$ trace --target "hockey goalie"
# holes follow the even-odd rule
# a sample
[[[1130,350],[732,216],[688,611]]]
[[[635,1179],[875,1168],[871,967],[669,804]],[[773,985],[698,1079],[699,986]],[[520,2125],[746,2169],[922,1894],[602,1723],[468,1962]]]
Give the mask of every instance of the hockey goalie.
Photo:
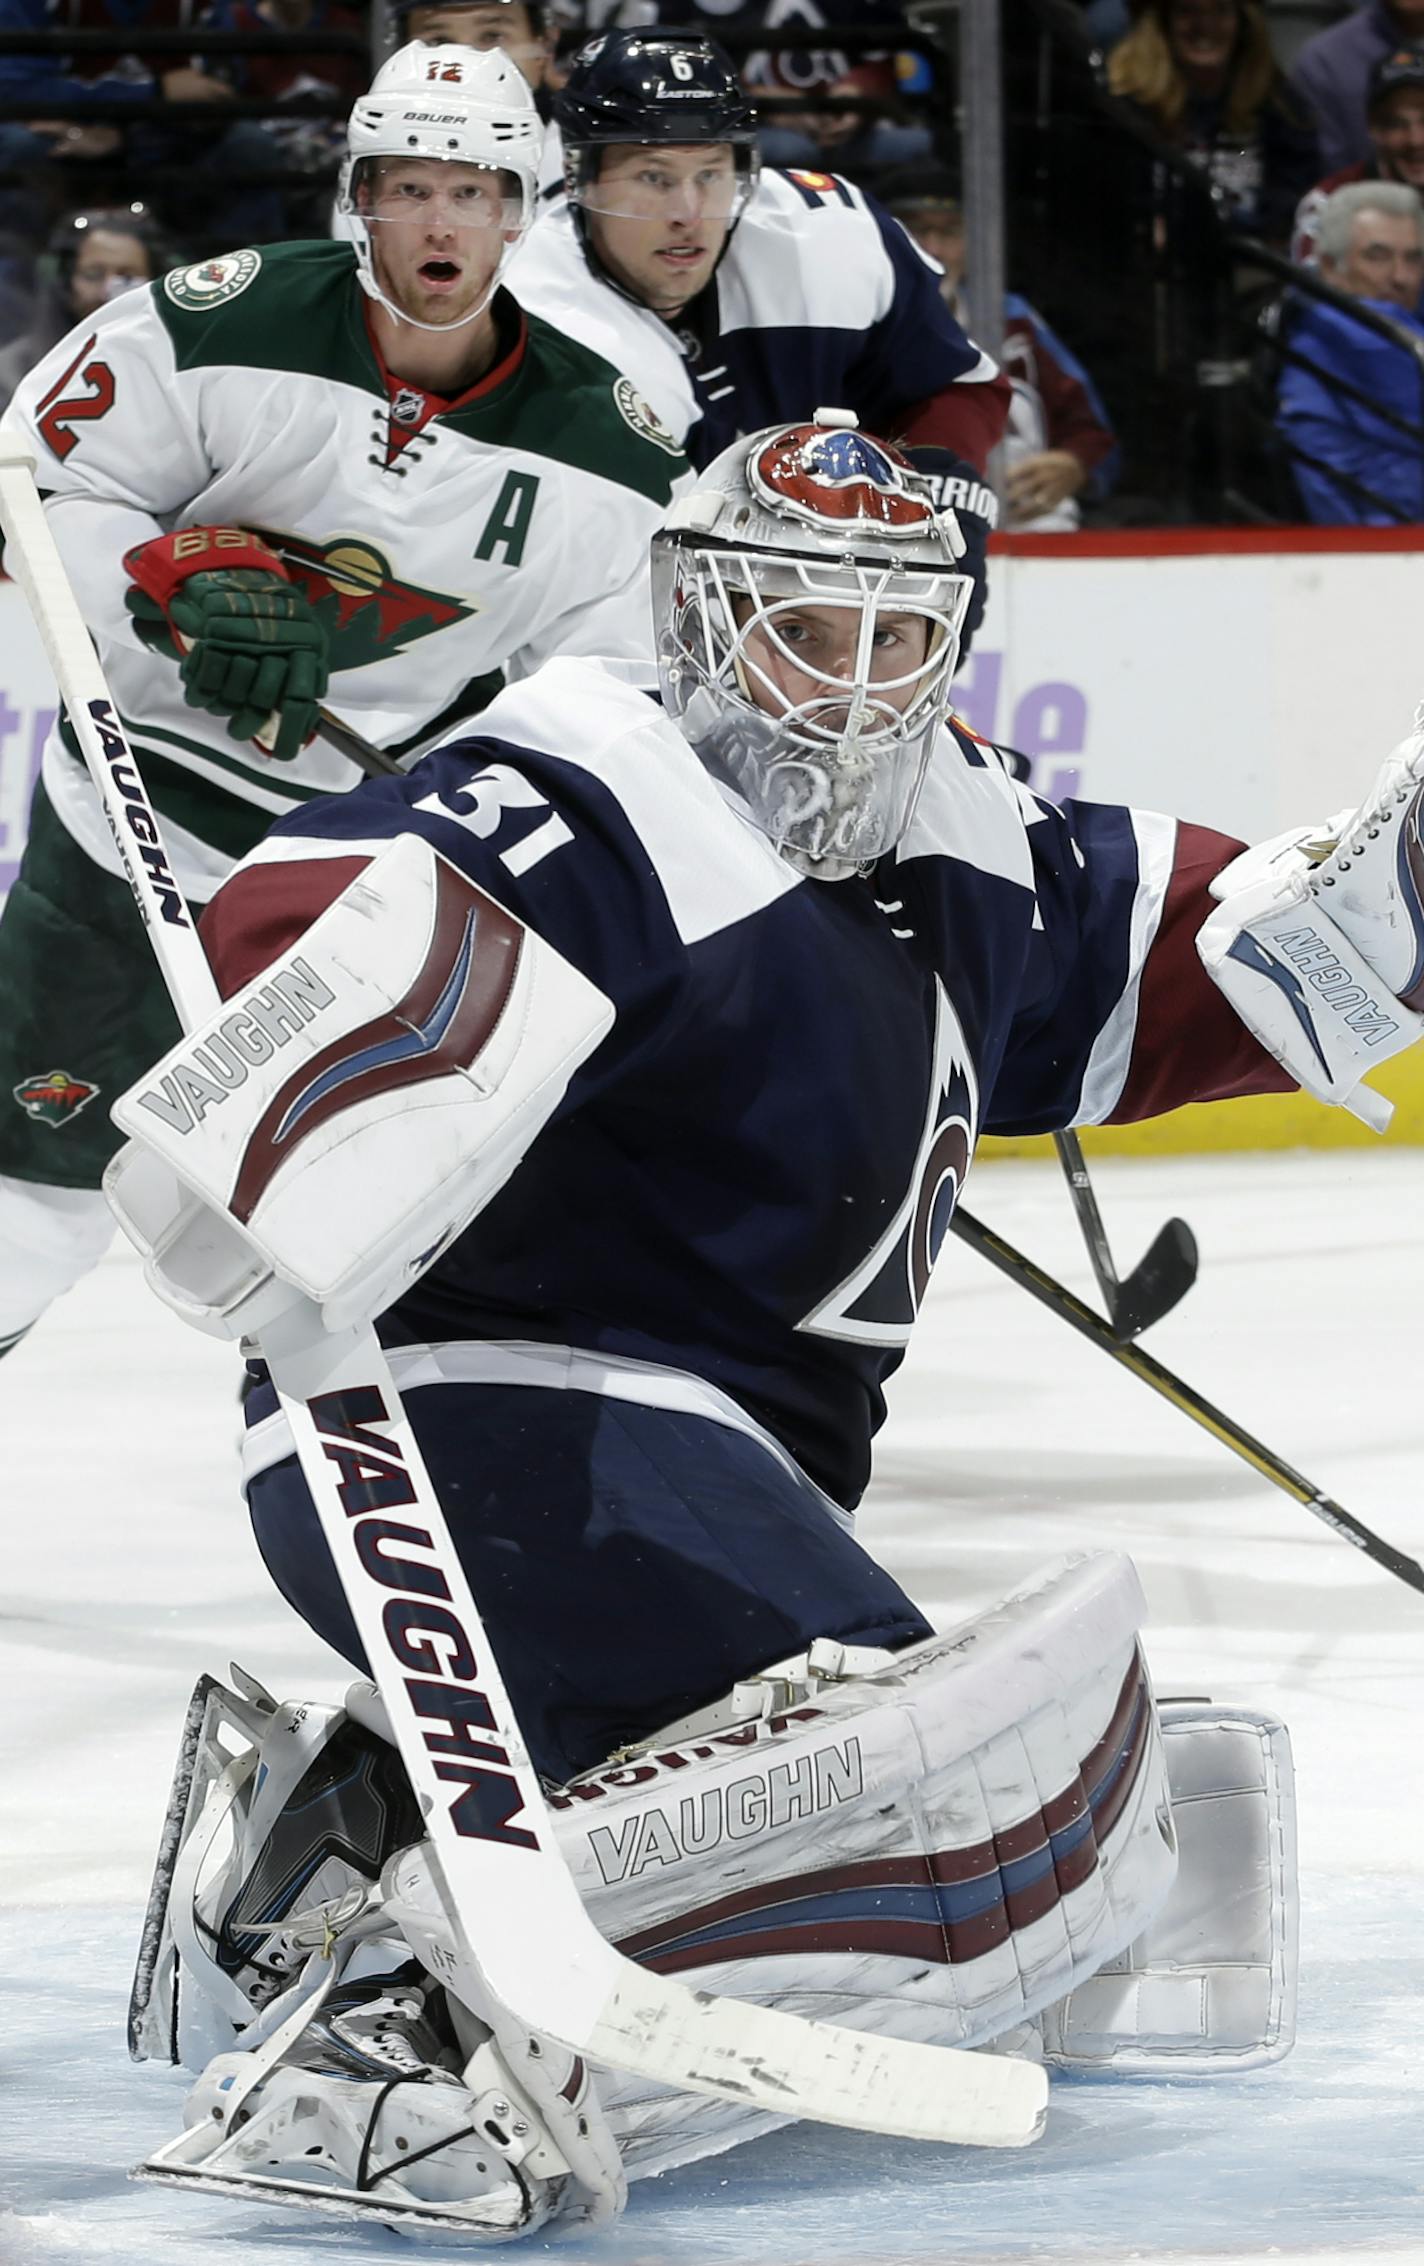
[[[1269,1716],[1153,1698],[1131,1565],[1088,1554],[942,1634],[852,1535],[875,1429],[981,1131],[1045,1130],[1299,1084],[1380,1121],[1364,1072],[1419,1035],[1422,739],[1406,742],[1359,813],[1254,852],[1190,824],[1116,807],[1038,801],[949,712],[967,586],[954,522],[898,452],[826,413],[736,442],[675,507],[653,550],[660,702],[583,660],[556,660],[504,692],[415,769],[285,817],[218,892],[202,923],[223,1004],[124,1097],[109,1193],[161,1296],[200,1328],[268,1349],[340,1336],[373,1317],[586,1914],[625,1961],[723,2004],[1045,2067],[1229,2077],[1287,2052],[1294,2023],[1295,1867],[1288,1739]],[[243,1478],[263,1558],[290,1604],[353,1668],[344,1706],[276,1702],[246,1672],[200,1685],[189,1716],[134,1988],[132,2049],[194,2070],[183,2131],[148,2161],[151,2176],[495,2241],[557,2221],[607,2222],[635,2180],[766,2131],[775,2109],[603,2064],[512,2018],[491,1987],[478,1910],[456,1923],[390,1724],[277,1390],[254,1359]],[[454,1696],[463,1631],[430,1579],[409,1477],[368,1406],[330,1395],[321,1443],[427,1747],[474,1796],[499,1752]]]

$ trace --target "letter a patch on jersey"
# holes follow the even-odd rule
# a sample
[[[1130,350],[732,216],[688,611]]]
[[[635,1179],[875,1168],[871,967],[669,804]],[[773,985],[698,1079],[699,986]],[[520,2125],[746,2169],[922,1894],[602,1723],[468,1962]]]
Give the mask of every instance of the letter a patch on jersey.
[[[979,1101],[977,1083],[959,1020],[941,983],[936,979],[935,1055],[927,1115],[908,1190],[890,1224],[863,1262],[797,1326],[802,1331],[858,1343],[902,1346],[908,1341],[933,1265],[967,1175],[976,1140]]]

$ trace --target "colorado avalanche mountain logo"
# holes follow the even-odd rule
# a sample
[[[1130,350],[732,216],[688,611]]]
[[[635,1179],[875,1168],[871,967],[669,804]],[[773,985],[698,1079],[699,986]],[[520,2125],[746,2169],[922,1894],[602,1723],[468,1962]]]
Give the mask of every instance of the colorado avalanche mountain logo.
[[[855,430],[827,430],[809,425],[786,428],[752,454],[747,467],[752,491],[784,511],[823,527],[827,521],[873,528],[881,536],[912,538],[933,531],[934,515],[928,500],[904,487],[904,475],[914,470],[899,452]]]
[[[891,1223],[862,1263],[797,1326],[810,1333],[861,1343],[900,1346],[907,1342],[933,1266],[967,1175],[976,1140],[978,1113],[977,1081],[961,1027],[942,984],[936,979],[937,1010],[934,1066],[925,1124],[907,1192]]]

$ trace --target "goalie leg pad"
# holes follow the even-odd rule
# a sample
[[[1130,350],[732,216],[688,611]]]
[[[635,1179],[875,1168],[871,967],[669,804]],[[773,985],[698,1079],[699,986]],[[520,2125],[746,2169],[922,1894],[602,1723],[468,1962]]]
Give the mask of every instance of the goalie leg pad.
[[[1128,1561],[1106,1556],[1070,1561],[976,1620],[867,1669],[838,1646],[821,1647],[762,1678],[762,1713],[646,1745],[626,1759],[572,1781],[552,1802],[563,1846],[592,1917],[625,1954],[714,1993],[918,2041],[973,2047],[1008,2035],[1060,1993],[1058,1978],[1087,1975],[1135,1938],[1166,1898],[1177,1866],[1154,1706],[1138,1642],[1142,1595]],[[633,2179],[752,2138],[779,2121],[602,2071],[598,2085]]]
[[[1024,2022],[1138,1937],[1167,1897],[1177,1866],[1156,1713],[1138,1643],[1142,1593],[1128,1561],[1101,1556],[1070,1561],[965,1626],[894,1653],[827,1641],[744,1682],[708,1720],[690,1720],[568,1783],[552,1804],[564,1852],[595,1922],[628,1956],[716,1993],[932,2044],[1014,2043]],[[298,1898],[280,1917],[279,1939],[294,1949],[351,1942],[364,1963],[393,1932],[445,1991],[473,2085],[481,2046],[498,2055],[502,2098],[522,2099],[568,2170],[557,2211],[612,2216],[624,2176],[643,2177],[753,2138],[781,2119],[600,2071],[596,2089],[576,2058],[512,2030],[461,1942],[450,1935],[420,1842],[388,1859],[377,1894],[332,1896],[337,1879],[314,1881],[326,1898],[304,1914]],[[259,2012],[249,2035],[260,2045],[290,2001],[301,2031],[311,1975]],[[200,2142],[190,2136],[153,2160],[153,2176],[195,2176]],[[340,1721],[379,1738],[382,1713],[369,1691],[352,1693]],[[236,1859],[227,1882],[203,1889],[209,1926],[242,1871]],[[263,1735],[228,1765],[253,1776]],[[285,1846],[279,1820],[267,1822],[262,1845]],[[174,1816],[187,1818],[195,1801],[180,1790]],[[269,1724],[303,1714],[269,1705]],[[185,1933],[170,1912],[163,1941]]]
[[[1180,1853],[1178,1878],[1167,1903],[1140,1938],[1044,2015],[1044,2048],[1050,2065],[1087,2071],[1202,2076],[1237,2073],[1281,2060],[1294,2042],[1299,1932],[1292,1759],[1285,1726],[1274,1716],[1178,1703],[1163,1706],[1160,1717]]]

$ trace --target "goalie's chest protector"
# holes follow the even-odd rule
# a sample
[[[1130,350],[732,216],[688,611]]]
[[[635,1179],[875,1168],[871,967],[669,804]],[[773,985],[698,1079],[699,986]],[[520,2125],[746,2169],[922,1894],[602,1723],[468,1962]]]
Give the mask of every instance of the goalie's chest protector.
[[[382,803],[531,924],[614,1001],[618,1021],[502,1193],[395,1312],[391,1327],[414,1338],[507,1338],[574,1345],[693,1372],[759,1415],[832,1493],[851,1500],[861,1488],[884,1375],[900,1359],[974,1147],[984,1092],[1002,1054],[1033,909],[1022,827],[1002,773],[947,743],[933,827],[960,820],[997,854],[949,891],[927,871],[942,860],[884,861],[872,878],[831,885],[803,880],[715,787],[650,701],[619,686],[599,698],[599,673],[558,662],[494,703],[489,734],[436,752],[409,781],[319,805],[306,822],[339,840],[366,838]]]

